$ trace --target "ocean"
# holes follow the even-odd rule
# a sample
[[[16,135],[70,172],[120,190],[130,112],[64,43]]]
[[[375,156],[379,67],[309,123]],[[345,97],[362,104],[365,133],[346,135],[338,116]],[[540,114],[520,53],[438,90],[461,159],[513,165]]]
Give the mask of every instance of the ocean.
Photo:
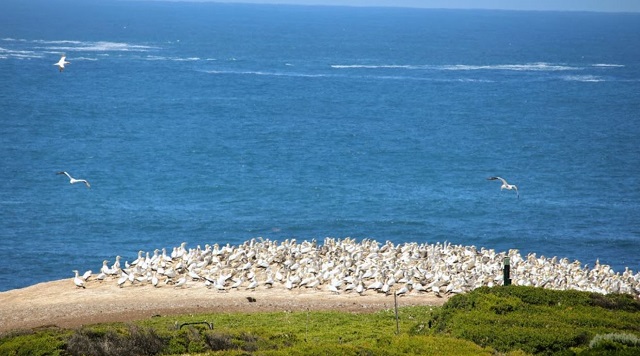
[[[329,7],[168,2],[8,0],[0,13],[0,170],[0,292],[73,276],[73,269],[98,271],[104,259],[113,263],[116,254],[131,262],[140,250],[169,249],[186,241],[188,249],[215,243],[236,245],[252,238],[322,240],[327,237],[426,243],[444,242],[578,260],[583,264],[607,263],[619,272],[640,267],[640,14]],[[517,185],[519,192],[503,190],[490,176],[500,176]],[[91,188],[71,183],[59,171],[90,181]],[[69,63],[61,73],[54,64],[64,52]]]

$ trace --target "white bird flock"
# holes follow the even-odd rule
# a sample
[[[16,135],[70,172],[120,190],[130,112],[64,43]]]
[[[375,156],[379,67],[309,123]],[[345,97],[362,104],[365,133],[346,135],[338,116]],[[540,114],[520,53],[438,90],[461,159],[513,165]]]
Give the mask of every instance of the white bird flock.
[[[362,295],[377,293],[404,295],[426,293],[441,295],[464,293],[483,286],[503,285],[503,265],[505,257],[510,257],[512,284],[562,290],[570,289],[601,293],[625,293],[640,297],[640,274],[627,269],[622,273],[615,273],[611,267],[597,262],[592,268],[577,261],[571,262],[566,258],[548,258],[532,254],[522,257],[518,250],[499,252],[489,249],[443,243],[430,244],[406,243],[396,245],[390,242],[382,244],[374,240],[363,240],[326,238],[323,244],[318,244],[315,240],[298,242],[294,238],[280,242],[257,238],[236,246],[216,244],[187,249],[184,242],[169,253],[164,249],[154,251],[153,255],[140,251],[136,260],[121,267],[119,255],[110,268],[106,260],[96,280],[103,282],[116,281],[120,287],[149,285],[158,288],[187,288],[201,282],[212,290],[224,292],[236,289],[253,290],[260,288],[305,289],[323,290],[329,293],[356,293]]]

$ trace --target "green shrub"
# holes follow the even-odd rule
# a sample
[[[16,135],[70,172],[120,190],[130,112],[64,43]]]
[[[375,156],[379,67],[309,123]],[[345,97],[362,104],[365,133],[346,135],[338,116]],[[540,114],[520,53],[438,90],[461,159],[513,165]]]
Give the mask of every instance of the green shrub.
[[[237,339],[238,339],[240,348],[245,351],[252,352],[254,352],[258,350],[258,341],[260,341],[260,338],[256,335],[252,333],[246,332],[241,332]]]
[[[67,352],[72,355],[92,356],[129,355],[155,355],[160,353],[165,346],[164,340],[158,336],[153,329],[143,329],[132,325],[124,332],[116,328],[107,330],[86,328],[77,331],[67,340]]]
[[[480,288],[466,294],[453,296],[428,322],[422,321],[411,328],[411,333],[430,333],[424,331],[427,324],[433,326],[431,334],[442,333],[472,341],[481,346],[490,346],[499,351],[522,350],[529,353],[540,354],[549,354],[572,353],[572,349],[586,348],[592,336],[597,333],[619,331],[640,332],[640,315],[635,309],[640,303],[627,295],[604,295],[575,291],[558,291],[529,287],[507,286],[508,287]]]
[[[203,334],[206,329],[201,326],[190,326],[180,329],[174,337],[181,340],[181,343],[184,347],[186,353],[194,353],[207,351],[209,349],[206,338]]]
[[[589,344],[590,349],[618,350],[630,347],[636,348],[640,348],[640,338],[632,334],[620,333],[611,333],[607,334],[601,334],[597,335],[593,338]]]
[[[227,333],[213,332],[206,332],[205,335],[206,341],[209,347],[213,351],[219,351],[235,349],[235,345],[233,344],[231,335]]]
[[[63,336],[60,331],[54,330],[50,331],[29,332],[23,332],[2,337],[0,341],[0,355],[23,356],[61,355],[64,345]]]
[[[616,310],[632,312],[640,312],[640,300],[635,299],[632,295],[626,294],[609,294],[605,295],[596,293],[592,293],[590,296],[590,305],[600,307],[611,310]]]

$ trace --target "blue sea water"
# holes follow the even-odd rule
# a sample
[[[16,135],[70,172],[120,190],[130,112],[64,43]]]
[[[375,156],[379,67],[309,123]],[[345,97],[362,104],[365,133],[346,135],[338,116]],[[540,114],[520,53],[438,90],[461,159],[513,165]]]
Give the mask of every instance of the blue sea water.
[[[71,270],[99,269],[103,260],[120,255],[131,261],[139,252],[180,245],[238,244],[252,238],[322,240],[325,236],[426,243],[444,242],[574,259],[593,265],[597,259],[619,270],[640,268],[640,15],[619,13],[531,12],[329,7],[116,1],[8,1],[0,14],[0,203],[0,291],[73,276]],[[486,177],[502,175],[519,188],[520,198]],[[91,190],[54,173],[62,170],[91,181]],[[63,52],[70,63],[61,74],[54,65]]]

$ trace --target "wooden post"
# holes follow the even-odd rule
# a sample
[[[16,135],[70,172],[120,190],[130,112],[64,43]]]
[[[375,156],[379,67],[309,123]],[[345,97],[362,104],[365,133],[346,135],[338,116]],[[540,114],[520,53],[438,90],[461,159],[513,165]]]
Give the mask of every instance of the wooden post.
[[[398,310],[397,297],[397,293],[398,292],[394,291],[394,301],[395,309],[396,327],[396,334],[399,334],[399,323]]]
[[[506,286],[511,285],[510,272],[510,259],[508,256],[504,258],[504,267],[503,272],[504,286]]]

